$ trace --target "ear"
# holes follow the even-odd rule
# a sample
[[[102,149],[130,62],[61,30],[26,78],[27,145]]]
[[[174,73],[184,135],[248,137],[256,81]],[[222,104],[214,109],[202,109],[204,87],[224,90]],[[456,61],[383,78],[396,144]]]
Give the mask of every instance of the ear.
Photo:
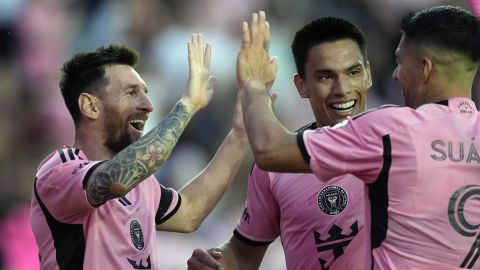
[[[372,80],[370,65],[369,61],[366,61],[365,67],[366,69],[366,73],[368,77],[367,81],[368,85],[368,89],[370,89],[371,88],[373,83]]]
[[[421,62],[421,80],[423,83],[427,82],[432,73],[433,65],[432,60],[428,58],[424,57]]]
[[[95,96],[88,93],[81,93],[78,100],[79,109],[84,116],[93,120],[94,120],[98,119],[99,115],[99,111],[97,101],[98,103],[98,100]]]
[[[295,73],[293,78],[294,84],[301,98],[308,98],[308,92],[305,87],[305,83],[303,78],[297,73]]]

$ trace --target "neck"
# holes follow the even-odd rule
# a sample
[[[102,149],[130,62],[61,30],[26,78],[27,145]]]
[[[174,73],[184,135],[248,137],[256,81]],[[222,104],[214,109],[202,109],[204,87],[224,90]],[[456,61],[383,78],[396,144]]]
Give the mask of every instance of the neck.
[[[449,81],[441,80],[443,81],[438,81],[434,84],[432,83],[429,85],[425,94],[425,98],[424,103],[435,103],[444,100],[446,100],[457,97],[462,97],[472,99],[471,91],[473,82],[473,78],[463,78],[466,80],[459,80]]]
[[[464,56],[452,53],[445,53],[441,54],[437,53],[432,56],[434,67],[427,82],[425,96],[425,103],[432,103],[457,97],[472,98],[472,88],[477,69],[477,65],[468,60]]]
[[[115,154],[113,153],[105,147],[103,137],[97,132],[91,132],[96,129],[77,128],[76,132],[75,137],[74,147],[83,151],[89,160],[107,160],[112,159]]]

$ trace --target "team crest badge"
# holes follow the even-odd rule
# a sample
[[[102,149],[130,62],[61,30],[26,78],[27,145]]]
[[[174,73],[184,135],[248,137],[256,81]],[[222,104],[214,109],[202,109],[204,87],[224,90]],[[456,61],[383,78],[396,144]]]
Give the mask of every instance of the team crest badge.
[[[334,185],[329,185],[321,190],[318,196],[318,203],[319,207],[325,214],[332,215],[336,215],[342,212],[346,207],[348,203],[348,196],[345,190],[341,187]]]
[[[132,242],[134,245],[138,250],[142,250],[144,247],[144,238],[142,229],[141,225],[137,220],[133,220],[130,224],[130,234]]]

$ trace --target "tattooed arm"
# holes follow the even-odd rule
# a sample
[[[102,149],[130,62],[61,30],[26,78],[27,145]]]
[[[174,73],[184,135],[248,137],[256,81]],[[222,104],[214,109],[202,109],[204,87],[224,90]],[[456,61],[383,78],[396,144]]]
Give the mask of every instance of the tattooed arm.
[[[189,75],[188,86],[182,98],[168,115],[151,131],[137,141],[120,152],[109,161],[103,163],[95,169],[89,178],[86,190],[88,199],[91,205],[99,205],[110,199],[123,196],[135,187],[142,181],[159,169],[169,156],[189,121],[196,112],[207,105],[211,98],[215,82],[213,77],[209,77],[209,69],[211,53],[211,47],[208,43],[205,47],[202,35],[194,35],[188,45]]]

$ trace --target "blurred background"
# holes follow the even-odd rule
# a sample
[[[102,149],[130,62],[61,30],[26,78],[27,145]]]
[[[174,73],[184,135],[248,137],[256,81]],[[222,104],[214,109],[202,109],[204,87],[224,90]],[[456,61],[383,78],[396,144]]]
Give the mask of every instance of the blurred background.
[[[62,146],[73,144],[73,123],[61,96],[58,85],[61,64],[76,53],[112,43],[126,44],[140,52],[141,59],[137,70],[149,87],[151,98],[156,107],[149,120],[147,130],[157,124],[181,96],[186,86],[188,64],[186,43],[192,33],[203,33],[206,40],[213,44],[213,52],[211,70],[218,80],[216,92],[210,105],[198,114],[189,125],[169,160],[156,175],[162,184],[178,189],[206,166],[230,128],[237,91],[235,81],[235,60],[240,44],[240,23],[249,19],[250,13],[265,10],[272,29],[271,54],[279,57],[280,68],[273,89],[280,94],[275,105],[278,116],[288,128],[294,130],[314,120],[309,103],[299,98],[292,82],[295,67],[290,51],[290,45],[296,31],[308,22],[323,16],[338,16],[352,21],[365,32],[374,84],[369,96],[368,108],[372,108],[382,104],[403,104],[398,87],[390,77],[395,65],[394,52],[400,36],[398,25],[401,17],[410,11],[441,4],[450,4],[467,7],[463,1],[419,0],[303,0],[299,1],[277,0],[140,0],[136,1],[118,0],[0,0],[0,260],[0,269],[17,270],[38,269],[38,257],[36,244],[30,229],[29,206],[33,180],[37,166],[45,155]],[[243,211],[247,177],[252,164],[251,153],[243,164],[232,186],[219,204],[198,231],[188,234],[161,232],[157,233],[161,269],[186,269],[186,262],[194,248],[216,246],[230,237],[238,219]],[[278,239],[269,249],[261,269],[285,269],[281,244]],[[474,97],[478,102],[478,90]]]

